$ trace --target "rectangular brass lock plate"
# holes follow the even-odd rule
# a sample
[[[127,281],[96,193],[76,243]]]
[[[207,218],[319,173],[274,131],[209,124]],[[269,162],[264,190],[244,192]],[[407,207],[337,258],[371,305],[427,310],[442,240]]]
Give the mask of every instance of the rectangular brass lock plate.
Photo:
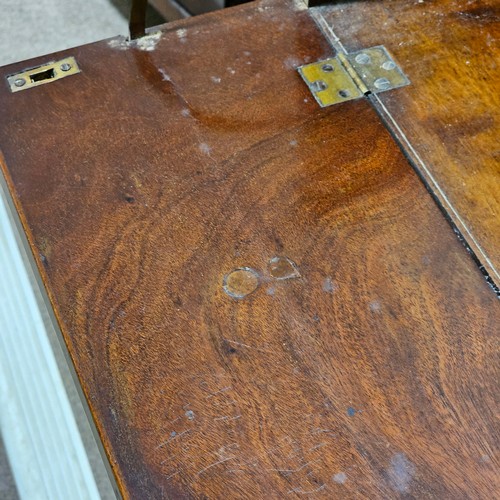
[[[17,92],[48,83],[50,83],[68,76],[81,72],[74,57],[68,57],[61,60],[25,70],[7,77],[7,79],[11,92]]]
[[[302,66],[297,69],[308,86],[319,105],[323,107],[359,98],[366,94],[382,92],[411,84],[406,76],[383,46],[378,46],[347,54],[340,53],[335,57]]]

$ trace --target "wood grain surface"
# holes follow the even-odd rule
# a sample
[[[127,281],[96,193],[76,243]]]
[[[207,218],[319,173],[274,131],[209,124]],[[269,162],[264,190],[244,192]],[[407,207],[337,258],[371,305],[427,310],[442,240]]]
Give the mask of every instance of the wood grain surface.
[[[80,47],[51,57],[76,56],[81,74],[14,94],[0,87],[2,167],[122,493],[127,498],[492,498],[498,490],[497,364],[498,300],[369,103],[363,99],[320,110],[294,68],[333,53],[308,13],[295,2],[264,2],[250,4],[167,25],[162,33],[130,44],[118,39]],[[0,78],[26,67],[46,62],[45,58],[0,69]]]
[[[435,1],[389,0],[377,1],[363,0],[352,2],[342,2],[313,9],[322,14],[349,52],[382,43],[391,51],[413,84],[398,91],[379,94],[377,106],[411,158],[493,280],[500,286],[500,3],[496,0],[439,0]]]

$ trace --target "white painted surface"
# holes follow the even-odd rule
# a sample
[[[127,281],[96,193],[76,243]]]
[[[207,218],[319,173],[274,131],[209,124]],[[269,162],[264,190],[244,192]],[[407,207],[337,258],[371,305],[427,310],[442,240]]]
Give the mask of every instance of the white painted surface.
[[[20,496],[24,499],[34,500],[41,499],[57,500],[101,498],[74,411],[82,413],[83,409],[71,404],[66,387],[70,381],[63,381],[54,350],[54,339],[49,338],[52,329],[48,314],[36,291],[37,283],[27,265],[28,260],[4,198],[0,195],[0,427]],[[109,499],[112,494],[110,483],[101,488]]]

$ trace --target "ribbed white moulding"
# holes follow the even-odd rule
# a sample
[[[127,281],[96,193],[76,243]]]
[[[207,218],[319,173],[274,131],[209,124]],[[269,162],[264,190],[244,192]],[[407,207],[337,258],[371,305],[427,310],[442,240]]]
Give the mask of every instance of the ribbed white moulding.
[[[89,459],[89,446],[95,448],[90,454],[91,458],[96,456],[97,445],[77,424],[78,419],[82,420],[83,407],[75,409],[75,396],[68,395],[68,385],[73,383],[67,373],[61,376],[61,352],[57,353],[54,341],[55,332],[43,301],[37,291],[37,285],[5,195],[0,188],[0,428],[21,499],[34,500],[38,499],[67,500],[111,498],[115,496],[106,472],[94,472],[104,468],[103,462],[91,465]]]

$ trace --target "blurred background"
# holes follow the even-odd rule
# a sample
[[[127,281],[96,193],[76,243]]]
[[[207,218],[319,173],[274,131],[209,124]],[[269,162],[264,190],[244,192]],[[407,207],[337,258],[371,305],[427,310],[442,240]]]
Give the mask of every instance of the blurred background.
[[[119,34],[127,35],[129,0],[0,0],[0,66],[80,45],[111,37]],[[148,26],[164,23],[164,18],[151,6],[148,13]]]
[[[0,66],[111,37],[119,34],[127,35],[128,16],[131,0],[0,0]],[[154,26],[169,21],[241,3],[246,0],[149,0],[147,26]]]

